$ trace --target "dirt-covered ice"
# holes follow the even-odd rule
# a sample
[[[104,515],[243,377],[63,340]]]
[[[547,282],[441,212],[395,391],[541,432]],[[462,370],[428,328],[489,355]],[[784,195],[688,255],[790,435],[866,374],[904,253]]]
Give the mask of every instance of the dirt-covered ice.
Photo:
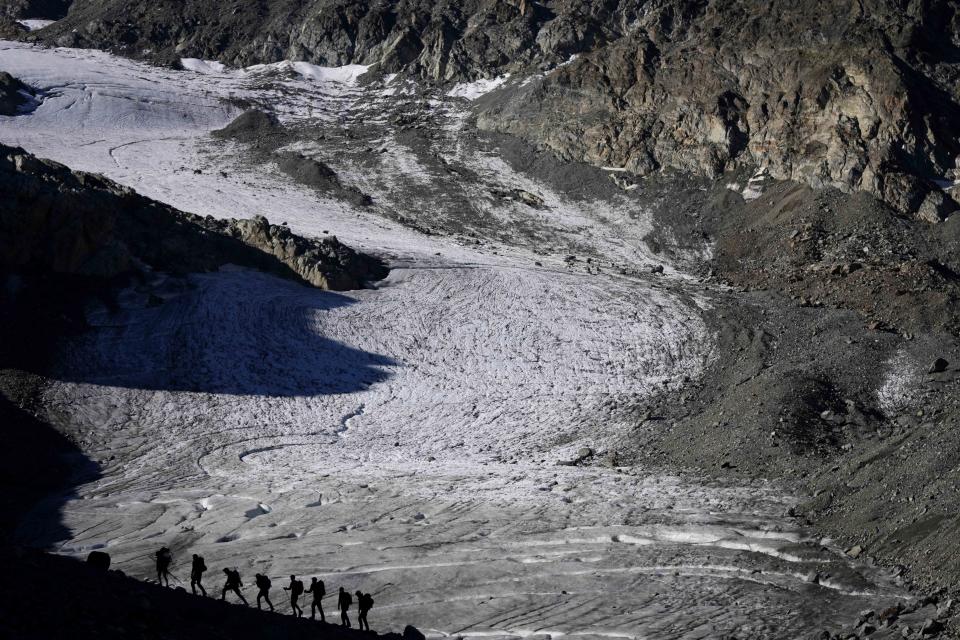
[[[391,260],[392,274],[371,289],[335,295],[241,270],[157,281],[125,295],[117,308],[90,308],[91,331],[69,346],[44,397],[52,422],[73,435],[103,468],[102,478],[81,487],[62,515],[73,536],[56,547],[69,555],[104,547],[125,572],[149,578],[152,551],[164,543],[175,550],[181,579],[189,552],[204,554],[215,584],[221,567],[238,565],[244,574],[323,576],[330,591],[341,585],[374,593],[373,627],[398,630],[412,623],[431,636],[582,636],[639,638],[794,637],[847,623],[860,609],[881,607],[903,597],[876,571],[845,558],[785,515],[794,500],[774,483],[724,484],[667,472],[616,466],[616,443],[634,428],[636,410],[655,389],[699,376],[712,353],[711,335],[700,313],[707,302],[670,263],[661,277],[647,274],[658,259],[642,241],[650,219],[623,195],[570,198],[561,186],[519,172],[489,149],[465,142],[462,98],[438,96],[431,108],[446,122],[421,145],[380,113],[407,99],[398,91],[357,83],[358,69],[330,70],[279,65],[240,72],[191,61],[187,72],[157,69],[96,52],[40,49],[5,42],[0,48],[0,66],[40,90],[41,102],[30,114],[0,119],[0,140],[84,170],[95,171],[190,212],[220,216],[263,215],[305,234],[327,233]],[[215,142],[208,135],[238,115],[237,99],[270,105],[283,122],[325,132],[289,146],[333,165],[342,179],[373,197],[373,207],[357,208],[290,182],[270,163],[250,164],[241,145]],[[362,120],[370,129],[365,155],[352,152],[342,133]],[[39,515],[22,532],[36,533]],[[582,456],[585,465],[557,465]]]

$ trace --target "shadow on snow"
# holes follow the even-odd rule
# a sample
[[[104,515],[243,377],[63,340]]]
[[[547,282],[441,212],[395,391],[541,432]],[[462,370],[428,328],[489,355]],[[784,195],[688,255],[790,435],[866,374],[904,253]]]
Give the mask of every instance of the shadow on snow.
[[[357,303],[353,298],[251,271],[230,271],[168,280],[159,290],[151,290],[149,295],[127,290],[113,310],[103,307],[87,314],[92,328],[65,345],[53,377],[59,380],[127,388],[263,396],[308,396],[357,392],[390,377],[387,368],[398,364],[389,357],[360,350],[322,335],[325,316],[334,310]]]

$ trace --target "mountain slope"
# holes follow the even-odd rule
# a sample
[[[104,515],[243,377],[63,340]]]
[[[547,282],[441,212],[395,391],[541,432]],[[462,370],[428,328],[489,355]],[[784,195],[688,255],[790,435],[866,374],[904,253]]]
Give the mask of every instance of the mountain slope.
[[[79,0],[66,19],[36,37],[57,45],[106,48],[172,63],[182,57],[213,59],[238,66],[289,59],[332,65],[351,63],[377,64],[382,72],[405,72],[437,84],[509,73],[537,78],[480,107],[480,128],[512,133],[566,158],[621,167],[641,176],[668,166],[711,177],[739,167],[760,167],[776,178],[875,194],[899,210],[935,223],[957,208],[954,197],[942,188],[957,179],[958,64],[960,17],[956,0],[904,4],[888,0],[768,3],[757,0],[626,0],[600,0],[427,2],[423,0],[359,3],[338,0],[286,0],[222,3],[162,1],[148,5],[107,0]]]
[[[270,225],[263,216],[248,220],[219,221],[188,214],[151,200],[99,176],[75,172],[57,163],[36,158],[22,150],[0,144],[0,268],[31,273],[48,273],[110,279],[141,271],[144,267],[178,274],[213,271],[227,264],[246,266],[322,288],[340,290],[361,287],[365,279],[380,279],[387,270],[377,261],[340,244],[334,237],[316,241],[296,236],[283,226]]]

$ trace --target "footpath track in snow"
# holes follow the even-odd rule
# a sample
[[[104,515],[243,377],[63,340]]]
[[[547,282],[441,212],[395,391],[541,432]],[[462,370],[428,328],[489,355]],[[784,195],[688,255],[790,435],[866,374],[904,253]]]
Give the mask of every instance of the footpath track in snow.
[[[56,544],[60,552],[79,555],[104,547],[125,572],[149,578],[152,551],[164,543],[174,549],[182,575],[190,552],[206,556],[212,587],[224,565],[271,575],[278,586],[287,574],[323,576],[330,591],[341,585],[374,593],[373,625],[382,631],[414,624],[430,636],[693,638],[789,638],[850,621],[860,609],[881,607],[902,598],[879,573],[832,551],[784,516],[793,499],[771,482],[733,485],[627,467],[557,466],[588,446],[603,456],[633,429],[636,409],[656,388],[699,376],[713,348],[700,312],[706,302],[668,263],[660,280],[623,273],[613,265],[644,266],[656,260],[641,241],[650,221],[628,200],[572,200],[554,186],[518,173],[490,152],[462,143],[462,104],[453,99],[436,103],[448,123],[425,148],[413,147],[376,112],[404,99],[401,86],[358,86],[355,71],[280,64],[240,73],[190,62],[205,74],[157,69],[100,53],[2,43],[0,67],[42,90],[40,104],[28,114],[0,119],[0,140],[81,169],[95,171],[190,212],[220,216],[263,215],[305,234],[334,233],[347,243],[386,255],[394,270],[373,289],[331,294],[240,269],[156,282],[124,293],[119,310],[89,309],[93,330],[70,345],[44,398],[51,417],[103,467],[101,479],[81,486],[62,514],[73,536]],[[360,210],[294,185],[269,165],[251,167],[236,144],[213,143],[207,134],[237,116],[231,97],[271,104],[286,123],[344,129],[361,121],[383,127],[373,160],[312,140],[296,148],[331,162],[343,179],[372,195],[377,206]],[[423,226],[456,225],[460,233],[425,235],[390,218],[397,211]],[[490,188],[536,193],[542,208],[489,196]],[[570,269],[563,258],[571,250],[608,259]],[[42,538],[42,512],[22,532]]]

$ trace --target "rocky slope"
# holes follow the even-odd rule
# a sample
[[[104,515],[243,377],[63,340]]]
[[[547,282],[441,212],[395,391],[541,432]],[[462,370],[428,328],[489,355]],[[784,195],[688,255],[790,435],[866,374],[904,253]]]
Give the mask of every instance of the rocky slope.
[[[763,167],[775,178],[875,194],[898,210],[935,222],[957,208],[954,196],[940,188],[957,179],[958,143],[955,124],[960,118],[958,68],[960,17],[956,0],[902,3],[888,0],[768,3],[751,0],[597,0],[425,2],[421,0],[363,3],[340,0],[266,0],[256,3],[159,2],[146,5],[108,0],[78,0],[67,18],[37,37],[58,45],[102,47],[170,62],[186,56],[220,60],[234,66],[296,58],[330,66],[354,62],[377,65],[381,72],[405,72],[437,84],[509,73],[521,76],[537,73],[539,78],[480,105],[479,127],[515,134],[564,158],[622,167],[641,176],[668,166],[711,178],[740,167]]]
[[[270,224],[263,216],[247,220],[216,220],[181,212],[148,199],[99,176],[74,172],[59,164],[37,158],[19,149],[0,145],[0,267],[12,271],[113,279],[150,269],[179,274],[215,270],[228,263],[250,267],[327,289],[341,290],[361,287],[365,280],[382,278],[387,271],[380,263],[339,243],[335,237],[313,240],[297,236],[284,227]]]
[[[721,185],[664,176],[641,184],[658,222],[648,242],[676,258],[707,239],[715,248],[709,260],[688,265],[712,287],[719,286],[711,321],[717,332],[718,356],[702,379],[665,393],[636,411],[637,426],[617,455],[651,465],[694,467],[733,477],[776,477],[794,480],[810,498],[794,512],[842,543],[851,555],[869,555],[896,569],[902,578],[931,591],[948,586],[954,596],[958,563],[953,540],[960,505],[960,436],[960,374],[958,245],[960,230],[956,216],[937,226],[906,218],[873,197],[768,180],[755,185],[759,197],[749,200]]]

